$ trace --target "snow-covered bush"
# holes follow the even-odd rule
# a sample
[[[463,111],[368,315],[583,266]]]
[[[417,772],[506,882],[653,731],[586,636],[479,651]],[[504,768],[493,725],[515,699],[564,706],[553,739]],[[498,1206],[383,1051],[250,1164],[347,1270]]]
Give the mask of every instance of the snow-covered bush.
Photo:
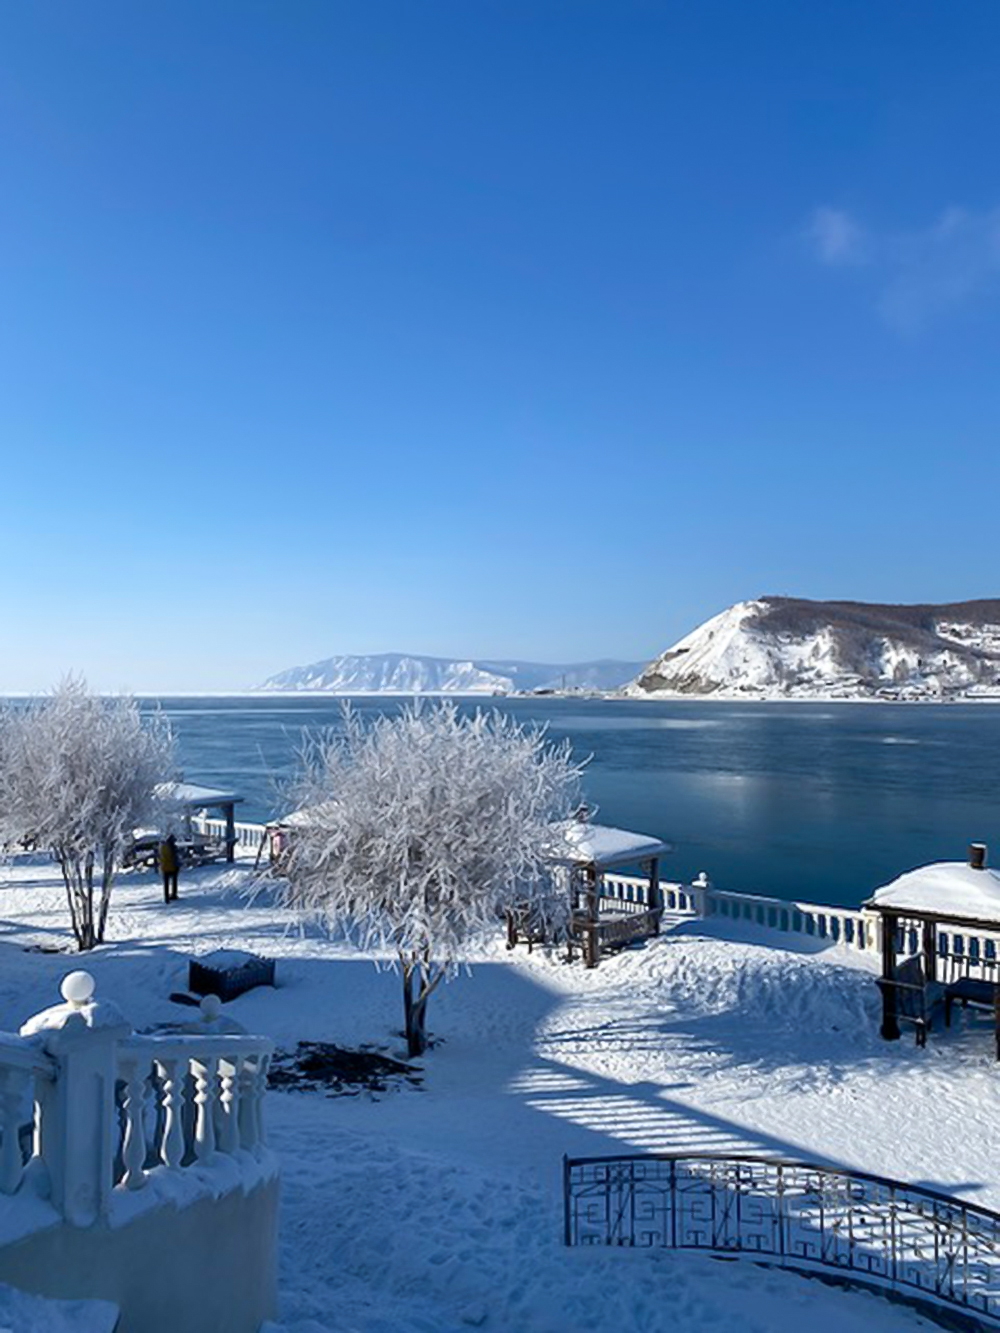
[[[173,775],[173,741],[167,722],[158,715],[143,720],[134,698],[104,698],[88,693],[83,682],[68,679],[49,696],[7,706],[0,715],[0,841],[8,845],[23,843],[51,849],[63,874],[73,933],[81,951],[104,940],[115,866],[134,828],[149,821],[155,810],[154,786]]]
[[[409,707],[396,716],[381,716],[367,724],[347,708],[342,734],[328,733],[307,743],[302,755],[304,776],[296,791],[302,808],[280,864],[280,892],[287,905],[333,930],[344,931],[362,947],[391,955],[402,971],[407,1045],[412,1056],[427,1049],[426,1006],[434,988],[460,965],[472,941],[497,928],[504,909],[519,902],[543,906],[553,893],[544,858],[552,843],[551,822],[569,814],[577,800],[581,768],[572,759],[568,744],[553,746],[540,728],[526,729],[499,712],[462,715],[454,704]]]

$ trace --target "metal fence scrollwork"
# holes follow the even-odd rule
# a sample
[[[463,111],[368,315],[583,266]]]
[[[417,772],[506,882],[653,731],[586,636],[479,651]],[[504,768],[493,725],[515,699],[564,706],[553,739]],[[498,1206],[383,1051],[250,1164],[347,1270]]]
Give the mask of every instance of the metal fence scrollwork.
[[[918,1300],[944,1305],[1000,1327],[1000,1215],[943,1194],[861,1173],[850,1173],[797,1162],[751,1157],[649,1155],[638,1157],[564,1159],[565,1237],[567,1244],[696,1250],[747,1257],[780,1266],[829,1274],[831,1270]]]

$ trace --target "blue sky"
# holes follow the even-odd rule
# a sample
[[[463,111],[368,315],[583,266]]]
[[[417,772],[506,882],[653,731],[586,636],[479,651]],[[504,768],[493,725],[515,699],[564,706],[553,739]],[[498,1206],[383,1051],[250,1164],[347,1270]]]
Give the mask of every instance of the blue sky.
[[[729,602],[766,593],[911,602],[999,595],[995,505],[1000,474],[1000,9],[994,1],[638,3],[431,1],[40,3],[0,8],[0,425],[3,495],[0,549],[5,644],[0,689],[42,689],[73,668],[101,687],[146,690],[243,688],[284,667],[340,652],[406,651],[551,660],[649,657]]]

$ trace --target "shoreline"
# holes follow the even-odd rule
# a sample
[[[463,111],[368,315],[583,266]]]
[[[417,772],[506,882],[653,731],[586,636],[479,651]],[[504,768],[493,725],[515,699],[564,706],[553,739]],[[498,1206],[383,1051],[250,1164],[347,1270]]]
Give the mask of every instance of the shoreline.
[[[528,693],[492,694],[476,691],[393,691],[259,690],[180,691],[99,691],[100,697],[115,698],[125,694],[141,701],[184,700],[282,700],[299,699],[340,701],[383,699],[389,700],[446,699],[473,701],[499,706],[511,701],[519,703],[561,701],[583,704],[594,702],[624,703],[721,704],[759,705],[865,705],[939,707],[969,705],[1000,706],[1000,695],[983,697],[956,696],[910,699],[886,698],[861,695],[853,697],[835,696],[756,696],[713,693],[701,695],[674,693],[625,694],[618,692],[594,693],[555,692],[537,695]],[[49,691],[0,691],[0,700],[43,698]]]

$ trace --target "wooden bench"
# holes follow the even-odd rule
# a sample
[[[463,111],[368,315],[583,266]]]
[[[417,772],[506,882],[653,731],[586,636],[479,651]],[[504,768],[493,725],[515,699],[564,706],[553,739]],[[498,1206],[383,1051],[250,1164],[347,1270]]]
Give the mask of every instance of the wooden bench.
[[[896,993],[896,1013],[899,1021],[912,1023],[916,1031],[916,1042],[919,1047],[926,1045],[927,1033],[931,1030],[934,1012],[947,1003],[947,988],[936,981],[929,981],[925,978],[922,958],[918,955],[907,959],[897,967],[895,976],[890,980],[878,979],[880,989],[891,987]],[[949,1014],[946,1007],[946,1021]]]
[[[518,943],[526,943],[530,954],[535,944],[544,945],[551,942],[545,922],[530,904],[525,903],[506,910],[505,915],[507,941],[506,946],[508,950],[514,949]]]
[[[953,1007],[957,1001],[965,1008],[969,1006],[991,1012],[994,1016],[995,1045],[996,1057],[1000,1061],[1000,985],[992,981],[970,977],[964,977],[948,985],[945,989],[945,1025],[950,1026]]]

